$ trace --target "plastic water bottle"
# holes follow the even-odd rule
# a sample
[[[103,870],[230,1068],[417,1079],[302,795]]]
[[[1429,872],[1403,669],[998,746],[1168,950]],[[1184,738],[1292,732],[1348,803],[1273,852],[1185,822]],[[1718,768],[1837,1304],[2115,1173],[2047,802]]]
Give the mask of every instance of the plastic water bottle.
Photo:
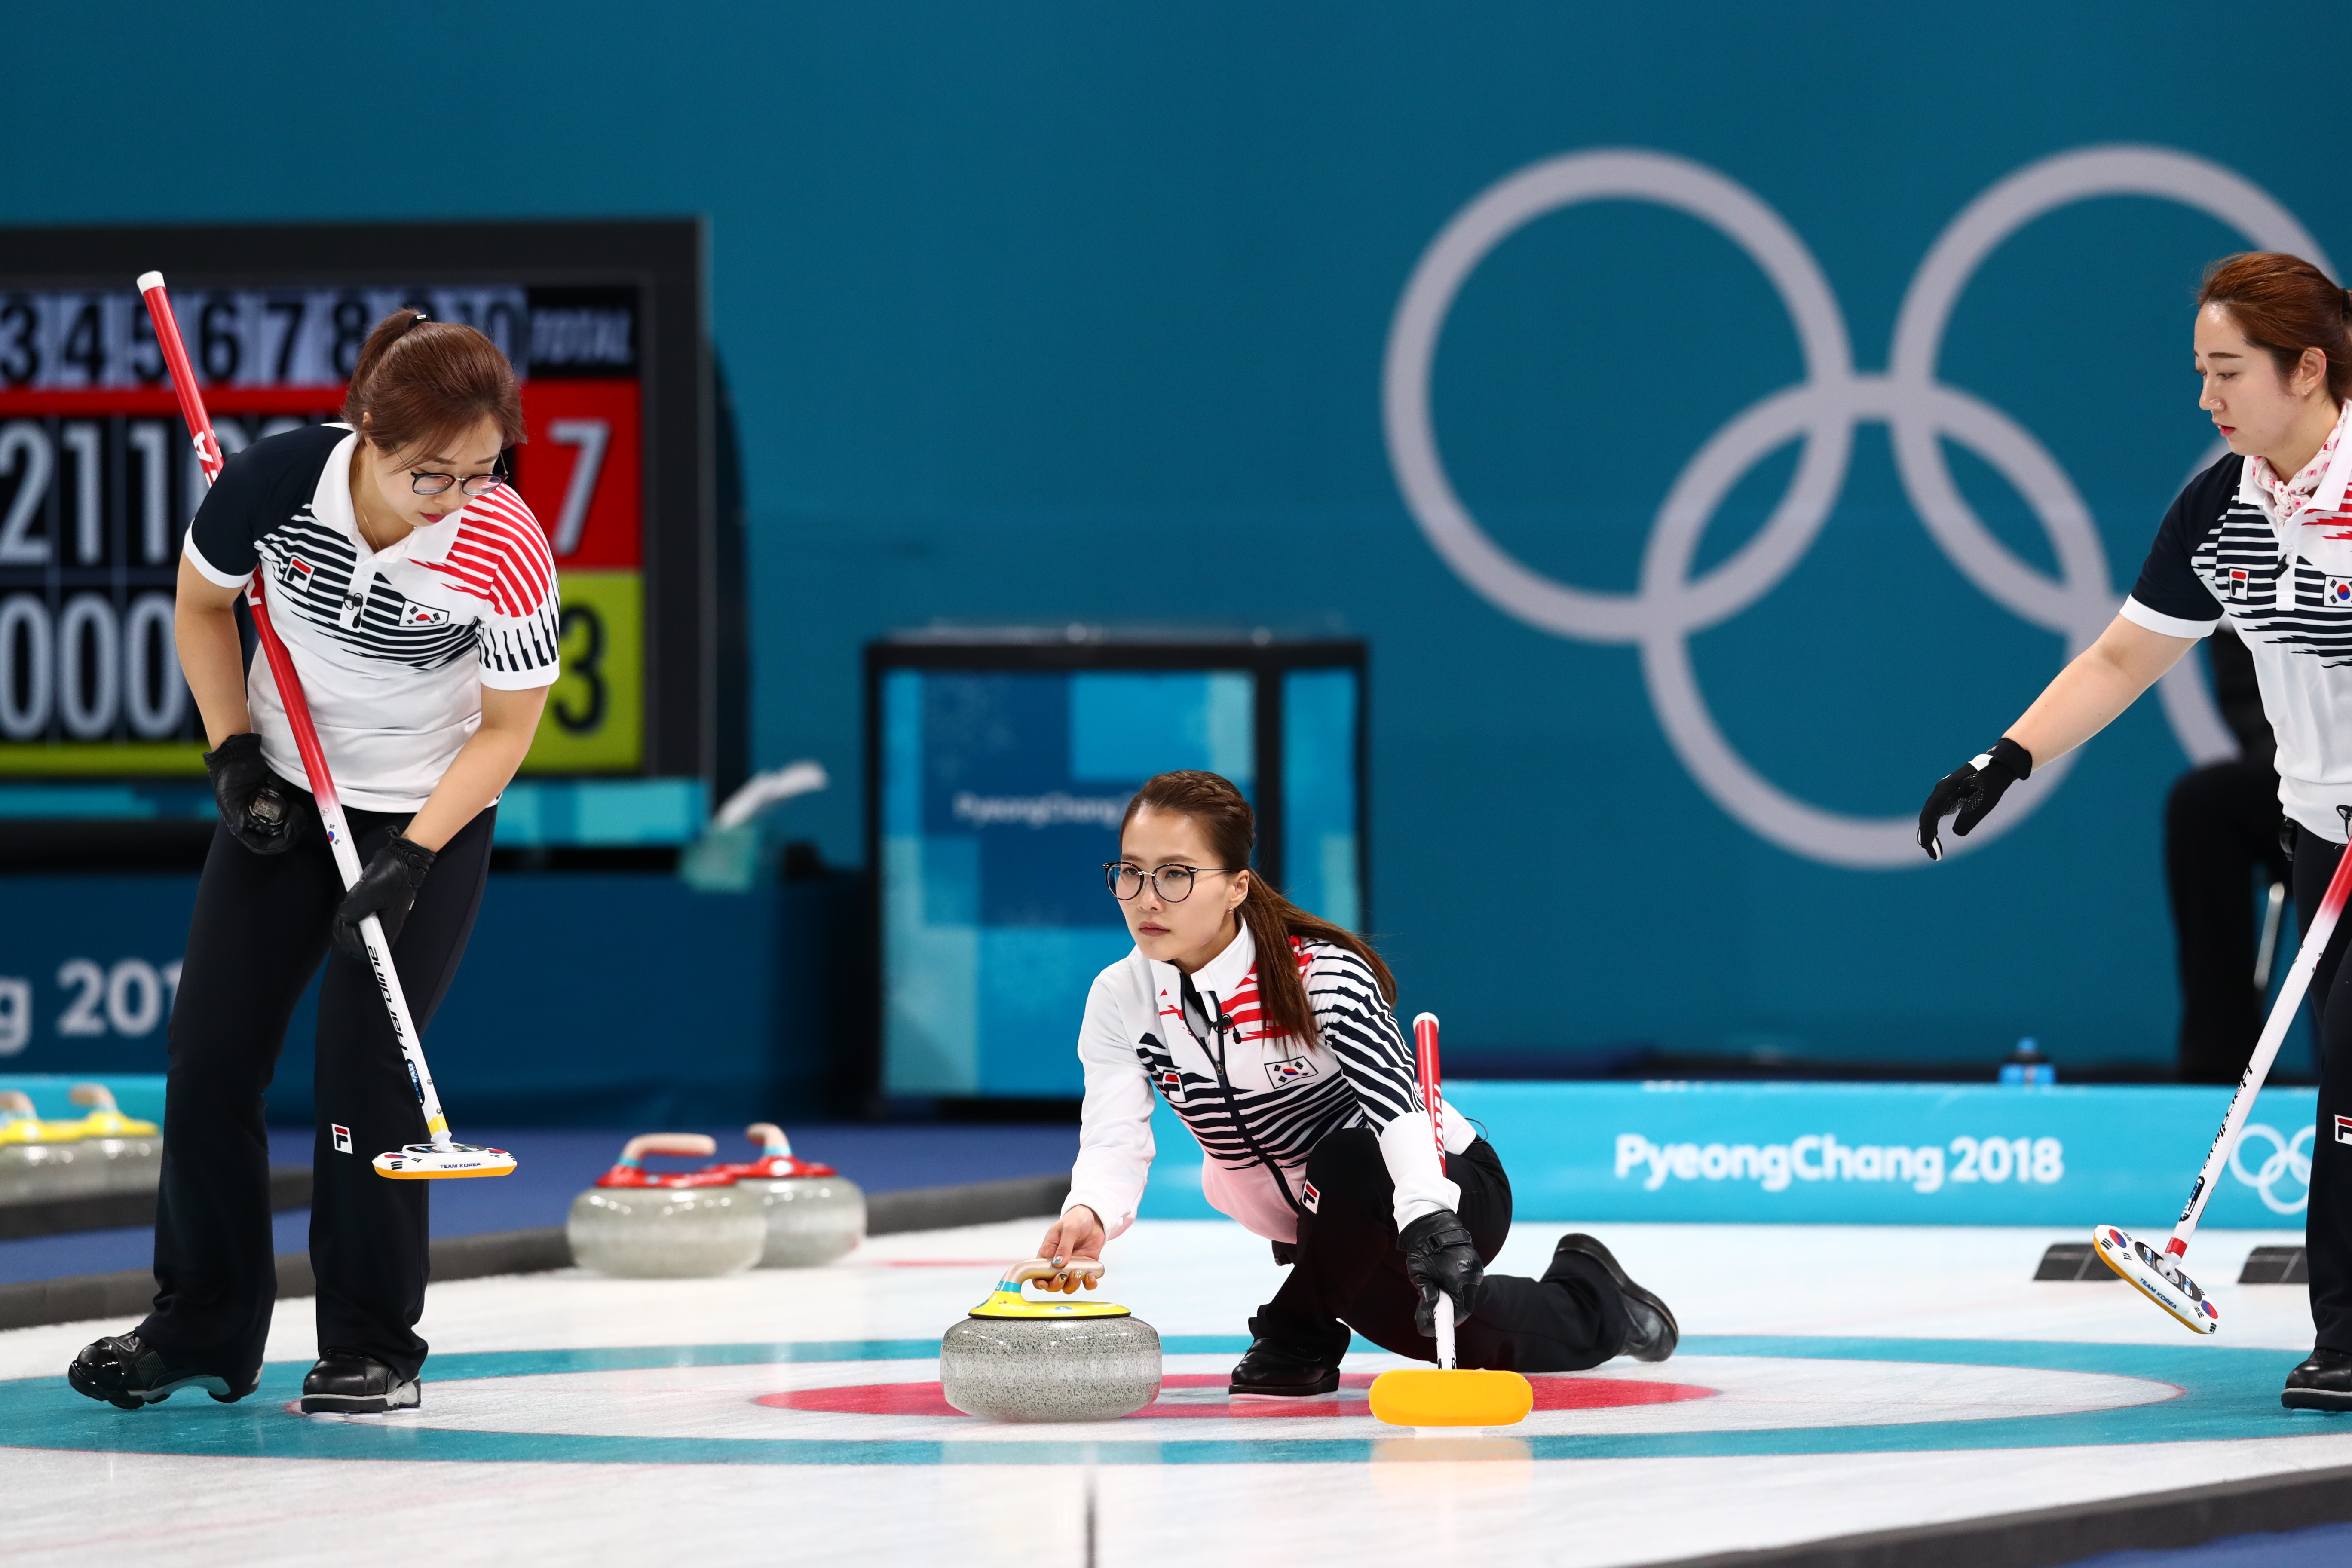
[[[2035,1087],[2054,1085],[2056,1079],[2054,1065],[2038,1050],[2036,1038],[2028,1037],[2020,1039],[2015,1053],[2000,1067],[1999,1082],[2004,1085]]]

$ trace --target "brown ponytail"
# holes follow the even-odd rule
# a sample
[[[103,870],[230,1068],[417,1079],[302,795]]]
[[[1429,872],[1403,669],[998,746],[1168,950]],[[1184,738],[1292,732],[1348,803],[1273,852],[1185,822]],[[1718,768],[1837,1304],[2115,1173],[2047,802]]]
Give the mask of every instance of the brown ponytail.
[[[2316,348],[2326,356],[2327,393],[2338,405],[2352,398],[2352,331],[2347,331],[2352,299],[2310,262],[2284,253],[2252,252],[2232,255],[2214,264],[2206,273],[2198,300],[2199,310],[2216,304],[2222,306],[2250,343],[2269,352],[2282,383],[2293,374],[2306,348]]]
[[[1257,954],[1256,972],[1265,1033],[1311,1042],[1317,1037],[1313,1011],[1289,943],[1292,937],[1330,943],[1354,953],[1370,967],[1385,999],[1393,1006],[1397,985],[1388,964],[1359,936],[1288,901],[1254,868],[1240,913],[1251,931]],[[1236,787],[1219,773],[1189,770],[1160,773],[1147,781],[1129,804],[1121,827],[1144,808],[1186,816],[1200,826],[1221,866],[1249,868],[1255,842],[1254,811]]]
[[[487,418],[497,424],[501,447],[513,447],[525,438],[518,381],[510,363],[489,339],[470,326],[429,321],[421,311],[404,308],[389,313],[371,332],[362,348],[347,392],[342,417],[356,428],[363,426],[373,444],[385,454],[413,453],[421,456],[466,433]]]

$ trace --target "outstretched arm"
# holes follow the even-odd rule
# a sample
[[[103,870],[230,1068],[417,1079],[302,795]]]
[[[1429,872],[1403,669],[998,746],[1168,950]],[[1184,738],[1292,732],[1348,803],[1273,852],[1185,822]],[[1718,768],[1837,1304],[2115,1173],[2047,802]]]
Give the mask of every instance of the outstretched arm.
[[[2007,788],[2100,731],[2177,663],[2198,639],[2156,632],[2119,614],[2092,647],[2071,661],[1992,747],[1937,782],[1920,815],[1917,841],[1932,860],[1943,858],[1938,828],[1943,817],[1953,816],[1955,836],[1965,837],[1990,812]]]
[[[2194,647],[2197,639],[2174,637],[2153,631],[2118,615],[2092,647],[2069,663],[2005,734],[2029,752],[2035,765],[2042,765],[2080,745],[2116,719]]]

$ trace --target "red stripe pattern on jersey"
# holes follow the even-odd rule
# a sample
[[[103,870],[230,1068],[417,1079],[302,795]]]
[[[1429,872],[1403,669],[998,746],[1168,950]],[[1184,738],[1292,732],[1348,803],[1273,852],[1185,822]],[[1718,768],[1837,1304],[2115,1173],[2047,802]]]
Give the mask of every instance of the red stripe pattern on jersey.
[[[515,620],[529,616],[545,602],[554,584],[555,573],[545,531],[509,485],[473,500],[459,515],[457,535],[441,561],[416,563],[449,579],[461,591],[488,602],[497,614]]]

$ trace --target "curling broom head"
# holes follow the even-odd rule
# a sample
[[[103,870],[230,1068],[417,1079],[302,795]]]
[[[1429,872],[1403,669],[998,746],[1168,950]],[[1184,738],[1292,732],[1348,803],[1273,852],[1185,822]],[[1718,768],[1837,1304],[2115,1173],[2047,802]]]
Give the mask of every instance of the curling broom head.
[[[1369,1392],[1371,1415],[1390,1425],[1420,1427],[1511,1426],[1523,1421],[1532,1409],[1532,1386],[1523,1375],[1508,1371],[1412,1368],[1385,1371],[1375,1379]]]
[[[503,1150],[457,1143],[441,1149],[429,1142],[419,1142],[376,1156],[372,1163],[378,1174],[397,1180],[424,1180],[502,1176],[512,1173],[518,1166],[513,1155]]]
[[[2118,1227],[2105,1225],[2095,1227],[2093,1234],[2095,1253],[2108,1268],[2193,1332],[2212,1335],[2219,1328],[2219,1312],[2194,1280],[2180,1268],[2179,1259],[2135,1238]]]

